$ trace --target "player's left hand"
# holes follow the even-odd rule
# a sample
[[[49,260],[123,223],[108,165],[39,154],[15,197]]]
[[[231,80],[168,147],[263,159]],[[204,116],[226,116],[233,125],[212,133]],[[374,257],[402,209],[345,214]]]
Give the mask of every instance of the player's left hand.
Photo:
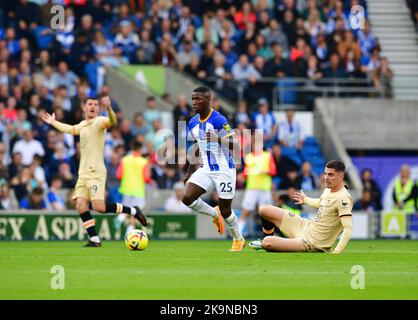
[[[208,143],[211,142],[218,142],[219,137],[214,131],[210,130],[206,132],[207,141]]]
[[[109,96],[106,96],[101,99],[102,106],[106,108],[106,109],[110,109],[111,107],[111,101]]]

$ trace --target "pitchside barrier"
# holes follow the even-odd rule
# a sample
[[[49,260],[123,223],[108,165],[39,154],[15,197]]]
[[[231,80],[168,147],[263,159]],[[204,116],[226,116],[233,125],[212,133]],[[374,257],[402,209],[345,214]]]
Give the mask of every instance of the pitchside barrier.
[[[40,211],[0,211],[0,240],[10,240],[14,241],[27,240],[86,240],[87,236],[77,212],[73,211],[54,212]],[[210,218],[204,215],[196,215],[192,213],[172,213],[153,211],[147,211],[149,225],[146,227],[136,226],[143,229],[152,239],[227,239],[226,232],[221,238],[217,233]],[[399,211],[376,213],[362,212],[353,212],[353,239],[371,239],[379,237],[418,238],[418,214],[406,214]],[[98,234],[104,240],[119,240],[123,239],[129,224],[129,217],[123,221],[114,214],[94,214]],[[257,220],[258,216],[254,215],[249,219],[253,222],[248,224],[251,230],[247,236],[256,237],[260,236],[261,228]],[[305,213],[302,217],[311,218],[314,213]]]

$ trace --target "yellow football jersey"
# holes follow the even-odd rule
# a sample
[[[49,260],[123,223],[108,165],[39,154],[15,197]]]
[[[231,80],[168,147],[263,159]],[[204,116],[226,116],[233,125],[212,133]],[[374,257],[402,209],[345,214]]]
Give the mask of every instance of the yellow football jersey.
[[[304,239],[309,243],[320,250],[329,251],[337,238],[339,236],[343,229],[340,219],[341,216],[352,215],[352,211],[353,203],[352,198],[348,190],[344,187],[337,192],[333,192],[328,188],[325,189],[320,198],[319,208],[315,217],[307,223],[304,233]]]
[[[74,133],[80,135],[80,163],[78,172],[79,176],[84,174],[93,173],[102,173],[106,174],[106,169],[103,156],[106,131],[108,124],[108,117],[99,116],[90,120],[84,120],[73,127]]]

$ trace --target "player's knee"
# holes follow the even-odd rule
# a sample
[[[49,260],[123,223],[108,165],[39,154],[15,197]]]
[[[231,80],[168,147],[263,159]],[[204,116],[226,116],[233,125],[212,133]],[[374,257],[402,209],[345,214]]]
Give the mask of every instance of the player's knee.
[[[262,217],[266,216],[266,214],[270,205],[262,204],[261,206],[260,204],[259,211],[259,215]]]
[[[181,199],[184,205],[185,204],[186,206],[190,206],[195,200],[191,197],[188,195],[183,195],[182,199]]]
[[[88,211],[88,206],[86,204],[77,202],[76,205],[76,209],[80,214],[85,212]]]
[[[273,241],[274,237],[272,236],[268,236],[264,238],[262,242],[262,247],[267,251],[272,251],[273,249]]]
[[[105,205],[103,204],[93,204],[93,210],[94,210],[100,213],[104,213],[106,212]]]

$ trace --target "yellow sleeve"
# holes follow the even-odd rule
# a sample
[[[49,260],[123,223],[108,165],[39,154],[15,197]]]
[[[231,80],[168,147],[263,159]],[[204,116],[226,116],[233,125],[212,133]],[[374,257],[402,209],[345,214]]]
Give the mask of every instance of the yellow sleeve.
[[[353,205],[352,200],[350,197],[345,195],[345,196],[340,197],[337,201],[337,207],[338,213],[340,217],[347,216],[352,216],[352,209]]]
[[[55,121],[53,124],[54,128],[64,133],[68,133],[74,135],[79,135],[80,131],[80,124],[72,126],[58,121]]]
[[[350,215],[340,216],[340,220],[343,227],[343,232],[341,236],[337,246],[336,247],[333,251],[333,253],[341,253],[343,252],[351,237],[352,231],[352,218],[351,213]]]
[[[314,208],[316,208],[318,209],[320,205],[320,198],[312,198],[305,196],[304,199],[304,204],[308,205]]]

